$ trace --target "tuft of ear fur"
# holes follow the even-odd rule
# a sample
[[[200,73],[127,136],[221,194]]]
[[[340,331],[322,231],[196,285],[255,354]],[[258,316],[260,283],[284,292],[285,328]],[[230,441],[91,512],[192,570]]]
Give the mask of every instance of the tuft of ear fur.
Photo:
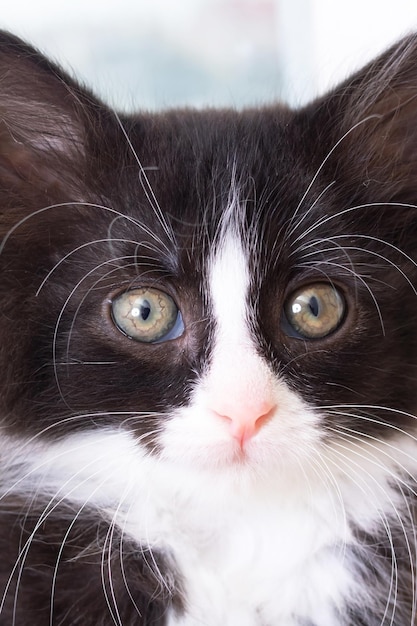
[[[366,186],[373,183],[382,184],[396,200],[415,202],[417,185],[417,34],[413,34],[400,41],[344,84],[333,94],[332,103],[339,107],[342,112],[339,130],[340,137],[346,136],[346,142],[349,147],[346,171],[350,170],[355,177],[362,177]]]
[[[3,191],[0,198],[2,209],[16,193],[31,195],[36,187],[42,187],[43,192],[62,184],[78,189],[86,156],[85,152],[86,128],[91,122],[91,110],[96,102],[85,89],[81,89],[65,72],[48,60],[34,48],[8,33],[0,31],[0,185]]]
[[[396,186],[411,183],[413,198],[415,194],[415,184],[417,173],[417,34],[403,40],[366,69],[361,80],[352,84],[352,96],[347,118],[348,126],[353,128],[356,124],[359,133],[368,148],[369,161],[367,165],[373,177],[384,176],[386,182],[391,181]]]

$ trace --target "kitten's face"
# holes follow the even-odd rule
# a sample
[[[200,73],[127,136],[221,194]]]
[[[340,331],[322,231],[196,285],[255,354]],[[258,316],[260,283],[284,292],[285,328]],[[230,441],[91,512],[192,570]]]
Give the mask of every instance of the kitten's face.
[[[22,96],[18,80],[4,85],[5,100],[0,157],[3,244],[0,259],[2,275],[2,415],[9,432],[49,439],[79,430],[124,429],[135,434],[138,446],[159,457],[194,468],[217,469],[250,467],[265,473],[286,468],[305,468],[336,441],[347,436],[387,438],[413,423],[407,414],[415,410],[416,341],[412,320],[415,307],[414,218],[413,146],[407,144],[411,113],[403,106],[405,118],[392,116],[391,96],[375,90],[376,76],[357,77],[357,88],[345,89],[295,114],[280,107],[250,112],[180,112],[121,119],[70,86],[58,82],[47,67],[36,67],[43,81],[31,79],[31,58],[16,58],[13,50],[3,45],[3,58],[28,85]],[[40,101],[52,110],[49,118],[37,111],[36,123],[26,123]],[[359,97],[363,92],[376,94],[373,103]]]

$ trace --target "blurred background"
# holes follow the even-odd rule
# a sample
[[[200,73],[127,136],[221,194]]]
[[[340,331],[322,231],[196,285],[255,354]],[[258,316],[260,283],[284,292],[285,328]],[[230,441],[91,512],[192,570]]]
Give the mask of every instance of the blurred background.
[[[417,0],[353,0],[342,2],[335,0],[108,0],[74,0],[70,2],[45,0],[3,0],[0,15],[0,27],[8,29],[29,40],[88,84],[111,104],[125,110],[146,109],[185,105],[196,106],[242,106],[268,103],[278,98],[298,106],[324,91],[403,35],[417,28]]]

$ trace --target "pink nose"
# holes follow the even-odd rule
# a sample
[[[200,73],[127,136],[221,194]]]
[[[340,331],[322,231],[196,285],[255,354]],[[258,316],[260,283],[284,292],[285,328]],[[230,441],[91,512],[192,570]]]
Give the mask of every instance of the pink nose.
[[[260,429],[271,419],[277,406],[271,401],[263,400],[255,401],[253,400],[245,404],[238,403],[233,405],[226,402],[222,405],[216,407],[215,412],[221,417],[229,422],[230,431],[232,436],[239,444],[242,448],[247,441],[257,434]]]

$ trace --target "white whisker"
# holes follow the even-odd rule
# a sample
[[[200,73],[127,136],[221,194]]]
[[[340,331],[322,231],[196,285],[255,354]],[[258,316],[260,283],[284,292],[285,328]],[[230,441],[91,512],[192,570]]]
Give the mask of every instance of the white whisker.
[[[62,539],[55,566],[52,578],[50,600],[50,626],[54,626],[54,600],[59,566],[66,542],[77,521],[83,512],[93,500],[94,495],[103,487],[104,481],[98,485],[89,496],[82,504],[74,515]],[[66,493],[65,500],[67,500],[68,496]],[[84,466],[83,471],[86,470]],[[94,476],[93,474],[89,479]]]
[[[289,230],[287,231],[286,238],[290,239],[295,232],[305,219],[305,215],[303,216],[293,225],[294,220],[298,214],[307,196],[328,160],[329,160],[334,152],[347,137],[358,128],[372,119],[376,119],[378,116],[374,115],[370,115],[358,122],[346,131],[328,152],[317,169],[300,200],[293,214],[289,224]]]
[[[45,507],[28,538],[21,549],[9,576],[4,588],[3,595],[0,602],[0,615],[3,610],[7,595],[15,574],[18,570],[18,583],[19,583],[23,570],[24,564],[28,554],[31,545],[38,531],[44,523],[61,504],[65,503],[74,492],[81,486],[88,483],[94,476],[100,474],[99,470],[78,483],[65,493],[57,500],[56,499],[73,480],[78,474],[82,475],[89,466],[95,464],[92,462],[83,467],[73,476],[65,481],[51,498],[49,502]],[[104,481],[97,486],[97,490],[102,487]],[[15,594],[18,594],[18,584],[17,585]]]
[[[353,481],[356,486],[371,505],[374,495],[364,478],[369,478],[373,486],[377,492],[382,491],[384,495],[387,495],[384,489],[370,473],[364,473],[363,467],[354,461],[347,455],[336,449],[327,447],[328,449],[327,457],[329,462],[333,463],[338,473],[344,474],[349,481]],[[391,571],[390,586],[387,595],[385,610],[381,621],[381,625],[384,623],[388,615],[390,604],[393,608],[390,624],[392,626],[395,613],[395,608],[398,591],[398,581],[399,577],[398,566],[393,538],[389,520],[385,512],[377,507],[376,512],[381,522],[386,534],[389,544],[391,556]],[[398,512],[390,497],[387,496],[392,506],[392,510],[399,516]],[[333,453],[337,456],[337,460],[331,457]]]
[[[104,238],[106,239],[98,239],[87,242],[81,245],[76,247],[72,250],[66,254],[55,264],[42,281],[37,290],[34,296],[38,297],[44,286],[48,281],[53,274],[60,266],[62,264],[72,256],[83,249],[91,247],[98,244],[105,243],[126,243],[130,244],[137,245],[137,242],[133,240]],[[111,262],[110,260],[107,262]]]
[[[63,394],[59,378],[57,366],[57,343],[59,328],[62,318],[71,299],[83,283],[85,281],[98,270],[112,263],[124,261],[132,257],[121,257],[114,259],[109,259],[97,265],[87,272],[75,285],[70,292],[62,306],[56,321],[53,335],[52,348],[52,357],[54,370],[54,374],[57,387],[60,396],[65,405],[70,409],[71,408],[68,404]],[[67,358],[68,360],[68,353]]]
[[[115,117],[120,128],[123,134],[127,144],[135,160],[139,167],[139,179],[148,201],[159,221],[163,229],[174,249],[177,248],[176,238],[172,228],[168,223],[155,195],[144,168],[123,124],[118,114],[114,112]]]
[[[117,507],[110,522],[102,549],[101,568],[101,573],[102,587],[106,602],[113,620],[117,626],[123,626],[122,618],[118,609],[118,604],[114,588],[112,574],[112,554],[113,542],[116,525],[116,519],[131,487],[126,485],[124,494],[122,494]],[[109,588],[109,592],[107,591],[106,578],[106,572]],[[120,550],[122,555],[122,544],[120,538]],[[106,560],[107,562],[107,569],[106,566]]]
[[[366,203],[347,208],[332,214],[324,216],[304,231],[296,238],[291,241],[291,246],[293,246],[305,238],[317,229],[326,224],[344,215],[357,211],[361,209],[381,207],[392,207],[408,209],[416,209],[417,205],[408,203],[396,202],[374,202],[372,203]]]
[[[404,278],[416,295],[417,295],[417,290],[410,279],[402,269],[394,262],[386,256],[375,251],[351,245],[347,246],[339,246],[335,240],[338,239],[352,238],[353,237],[342,235],[313,241],[303,248],[303,253],[301,259],[317,255],[317,251],[305,252],[306,249],[314,247],[326,242],[333,243],[338,247],[336,248],[320,248],[319,253],[330,252],[339,248],[347,255],[350,251],[360,252],[380,259],[396,269]],[[396,251],[413,264],[414,267],[417,267],[416,262],[411,259],[408,255],[391,244],[373,237],[354,235],[353,238],[364,238],[384,244],[387,247]],[[354,265],[349,256],[349,258],[352,267]]]

